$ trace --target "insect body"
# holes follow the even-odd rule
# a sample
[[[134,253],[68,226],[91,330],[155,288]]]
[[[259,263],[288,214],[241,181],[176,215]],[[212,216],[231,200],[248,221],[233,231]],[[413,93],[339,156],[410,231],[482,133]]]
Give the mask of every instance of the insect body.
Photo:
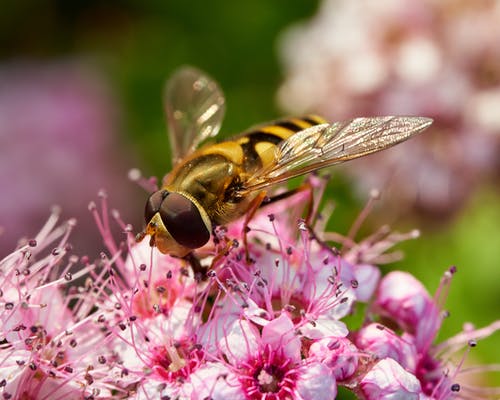
[[[432,121],[422,117],[386,117],[360,118],[331,124],[316,116],[280,120],[263,125],[225,141],[197,148],[200,142],[218,133],[224,112],[224,96],[215,82],[195,68],[185,67],[177,72],[169,82],[165,94],[165,105],[173,155],[174,168],[164,179],[161,189],[150,195],[145,208],[146,229],[138,236],[139,241],[146,235],[151,235],[151,244],[156,246],[161,252],[182,257],[207,243],[213,226],[229,222],[243,215],[260,199],[267,188],[296,176],[384,149],[400,142],[428,127]]]

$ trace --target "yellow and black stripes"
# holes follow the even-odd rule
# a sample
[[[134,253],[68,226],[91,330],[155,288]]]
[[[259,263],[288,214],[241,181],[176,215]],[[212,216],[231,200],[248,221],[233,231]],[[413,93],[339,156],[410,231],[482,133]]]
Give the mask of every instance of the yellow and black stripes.
[[[252,173],[267,164],[273,162],[273,151],[269,151],[269,149],[276,146],[284,140],[288,139],[291,135],[315,125],[327,122],[319,116],[310,115],[302,118],[291,118],[275,121],[265,125],[260,126],[242,134],[233,139],[228,140],[215,144],[210,144],[200,149],[196,152],[188,159],[192,165],[212,156],[218,157],[222,156],[228,161],[241,167],[244,173]]]
[[[315,116],[307,116],[303,118],[292,118],[275,121],[255,128],[236,137],[216,144],[209,144],[199,149],[174,168],[172,172],[164,181],[164,187],[170,191],[184,192],[189,190],[194,197],[204,204],[210,204],[206,196],[216,194],[216,196],[222,195],[219,191],[225,192],[226,197],[231,195],[235,191],[227,189],[230,187],[237,188],[244,180],[253,175],[262,168],[273,164],[275,154],[274,150],[279,143],[296,133],[315,125],[325,123],[322,118]]]
[[[243,164],[244,170],[249,173],[257,170],[263,166],[273,162],[273,152],[268,150],[276,146],[284,140],[288,139],[291,135],[315,125],[327,122],[319,116],[312,115],[301,118],[290,118],[276,121],[267,125],[261,126],[251,131],[245,133],[235,140],[242,148],[244,157]]]

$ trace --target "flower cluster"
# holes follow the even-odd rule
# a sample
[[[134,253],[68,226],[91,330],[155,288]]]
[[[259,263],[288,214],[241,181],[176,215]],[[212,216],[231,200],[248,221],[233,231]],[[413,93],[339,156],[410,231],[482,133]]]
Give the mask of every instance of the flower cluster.
[[[383,187],[388,201],[396,203],[398,207],[383,207],[386,212],[405,214],[410,210],[421,216],[452,216],[463,204],[478,183],[498,178],[500,143],[500,121],[497,110],[500,106],[500,46],[496,45],[500,32],[500,8],[496,1],[425,0],[417,2],[405,0],[376,1],[323,0],[317,14],[308,21],[285,32],[280,45],[286,78],[279,92],[279,101],[288,112],[301,113],[313,110],[333,120],[376,115],[420,115],[434,118],[433,131],[395,149],[349,165],[345,172],[353,176],[362,193],[372,187]]]
[[[383,276],[377,264],[388,257],[385,252],[398,242],[415,236],[415,232],[396,234],[384,229],[358,243],[351,238],[324,232],[325,218],[317,212],[317,204],[310,204],[310,193],[304,192],[265,207],[245,227],[241,221],[214,231],[212,241],[188,262],[159,253],[145,241],[136,245],[131,230],[114,210],[109,212],[104,193],[99,204],[90,207],[108,250],[95,262],[72,256],[68,238],[74,221],[57,226],[55,213],[38,235],[1,261],[0,326],[0,390],[4,399],[122,399],[334,399],[340,391],[348,391],[362,399],[428,399],[475,398],[499,395],[499,389],[478,389],[466,384],[463,360],[452,363],[452,354],[500,328],[500,321],[480,330],[468,330],[442,344],[434,342],[445,314],[442,306],[455,269],[447,270],[434,298],[410,273],[395,271]],[[117,223],[124,233],[124,240],[117,244],[111,233],[111,224]],[[322,191],[322,182],[310,181],[316,192]],[[299,219],[307,205],[307,220]],[[334,247],[331,240],[336,240],[341,250]]]

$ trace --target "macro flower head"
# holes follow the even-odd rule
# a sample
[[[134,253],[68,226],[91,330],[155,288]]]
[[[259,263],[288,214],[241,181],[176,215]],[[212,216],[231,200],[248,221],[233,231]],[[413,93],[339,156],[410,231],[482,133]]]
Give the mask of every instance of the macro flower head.
[[[3,258],[0,264],[2,310],[0,314],[0,323],[2,360],[0,364],[0,382],[3,398],[53,399],[110,396],[119,387],[113,382],[120,381],[120,368],[115,369],[116,354],[107,345],[106,332],[101,329],[98,317],[94,311],[104,285],[103,277],[99,273],[100,263],[90,263],[87,257],[80,258],[72,254],[72,247],[69,242],[69,236],[75,225],[75,220],[70,220],[58,225],[59,210],[55,209],[37,236],[27,241],[12,253]]]
[[[500,329],[500,322],[497,321],[481,329],[474,329],[468,326],[460,333],[440,343],[435,340],[444,320],[448,315],[444,305],[452,279],[457,270],[453,265],[444,273],[435,295],[431,297],[421,283],[408,273],[400,271],[391,272],[384,277],[372,306],[374,311],[379,313],[382,320],[400,330],[399,335],[392,333],[386,341],[392,345],[402,340],[403,345],[398,345],[398,355],[390,357],[397,361],[403,349],[408,348],[403,357],[404,362],[400,362],[407,370],[415,375],[420,382],[423,393],[431,398],[446,399],[461,396],[465,398],[493,398],[498,395],[498,389],[485,387],[476,387],[468,383],[468,374],[488,371],[488,367],[465,366],[468,353],[477,344],[477,340],[488,336]],[[357,344],[362,348],[372,345],[368,335],[360,331]],[[389,346],[381,346],[374,351],[381,356],[379,348],[386,353]],[[388,330],[382,326],[377,327],[382,332]],[[499,371],[497,366],[492,366],[493,370]],[[382,343],[373,341],[378,347]]]
[[[469,372],[495,370],[495,366],[465,367],[464,361],[476,340],[498,331],[499,321],[483,329],[470,329],[438,344],[435,339],[445,315],[443,304],[455,268],[446,273],[435,297],[430,296],[422,285],[408,273],[395,271],[384,276],[378,263],[395,258],[386,252],[399,241],[417,237],[416,233],[398,234],[384,229],[357,243],[353,238],[359,219],[348,236],[323,230],[328,215],[319,213],[318,203],[326,181],[312,177],[308,189],[286,199],[263,207],[247,225],[241,221],[216,229],[211,241],[196,254],[197,259],[182,259],[164,255],[146,241],[136,243],[132,227],[124,222],[117,210],[110,210],[106,194],[101,191],[99,201],[89,207],[106,248],[95,262],[73,255],[68,240],[74,221],[58,225],[56,211],[36,238],[28,241],[1,261],[2,297],[0,386],[4,398],[77,399],[85,398],[176,399],[333,399],[341,391],[349,391],[361,399],[413,398],[417,399],[490,398],[498,394],[499,388],[477,388],[460,379]],[[347,317],[362,312],[361,324],[352,324]],[[450,355],[461,350],[462,358],[458,361]],[[113,226],[122,232],[118,237]]]

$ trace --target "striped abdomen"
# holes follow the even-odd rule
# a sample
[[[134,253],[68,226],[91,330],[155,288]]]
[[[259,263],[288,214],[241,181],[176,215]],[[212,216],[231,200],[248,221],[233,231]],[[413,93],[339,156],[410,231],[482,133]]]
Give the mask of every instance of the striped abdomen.
[[[314,125],[325,123],[322,118],[315,116],[309,116],[302,118],[292,118],[278,121],[258,127],[235,137],[217,144],[210,144],[201,148],[180,162],[165,179],[163,187],[171,192],[181,192],[196,200],[206,211],[213,222],[217,224],[225,223],[245,214],[248,205],[257,193],[241,198],[232,197],[232,193],[252,175],[262,167],[271,164],[274,160],[274,152],[270,149],[297,132],[305,129]]]
[[[254,172],[264,166],[268,165],[274,161],[272,151],[268,151],[269,147],[274,147],[292,135],[300,131],[315,125],[326,123],[326,121],[320,117],[312,115],[301,118],[290,118],[276,121],[270,124],[264,125],[242,134],[233,140],[240,145],[243,151],[244,156],[243,163],[243,168],[246,172],[250,173]]]

